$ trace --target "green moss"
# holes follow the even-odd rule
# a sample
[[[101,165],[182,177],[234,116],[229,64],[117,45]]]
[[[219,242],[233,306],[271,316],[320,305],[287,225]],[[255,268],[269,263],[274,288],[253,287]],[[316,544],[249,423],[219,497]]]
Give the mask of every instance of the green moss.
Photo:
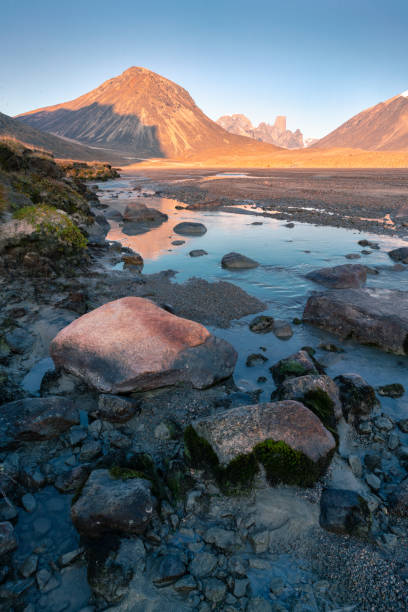
[[[148,479],[144,473],[140,471],[122,467],[118,466],[112,466],[109,471],[110,475],[114,478],[124,480],[137,478]]]
[[[322,422],[327,428],[335,428],[336,424],[334,410],[334,402],[324,390],[318,388],[309,391],[303,396],[302,403],[310,409]]]
[[[232,494],[250,488],[256,475],[259,471],[259,467],[255,455],[251,453],[249,454],[242,454],[233,459],[226,467],[218,467],[216,474],[217,481],[223,491],[229,494]]]
[[[279,366],[279,373],[285,378],[290,376],[294,376],[298,377],[308,373],[308,369],[303,366],[302,364],[295,360],[288,360],[282,362]]]
[[[25,220],[33,226],[40,239],[47,242],[50,249],[62,253],[83,251],[86,247],[87,241],[85,237],[68,215],[48,205],[43,204],[38,206],[27,206],[20,209],[14,213],[14,217],[19,220]]]
[[[264,466],[268,480],[271,484],[275,485],[281,483],[302,486],[312,486],[319,475],[319,469],[303,452],[294,450],[282,441],[267,440],[257,445],[254,449],[254,453],[259,462]]]
[[[188,426],[184,433],[184,438],[186,453],[193,468],[208,468],[214,471],[219,467],[219,461],[217,456],[209,442],[198,435],[192,426]]]

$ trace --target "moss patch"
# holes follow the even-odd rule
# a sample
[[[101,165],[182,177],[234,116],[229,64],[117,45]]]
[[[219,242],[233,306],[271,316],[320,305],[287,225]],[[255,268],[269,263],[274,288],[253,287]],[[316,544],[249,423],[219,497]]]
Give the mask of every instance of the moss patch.
[[[301,486],[305,487],[312,486],[319,476],[319,469],[303,452],[294,450],[282,441],[267,440],[257,445],[254,449],[254,453],[259,462],[264,466],[268,480],[273,485],[282,483]]]
[[[312,389],[305,394],[301,401],[306,406],[315,414],[330,431],[335,430],[336,424],[334,409],[334,402],[324,390],[320,389]]]
[[[144,473],[140,471],[131,469],[118,466],[112,466],[109,471],[110,475],[115,479],[119,479],[124,480],[138,478],[147,479]]]

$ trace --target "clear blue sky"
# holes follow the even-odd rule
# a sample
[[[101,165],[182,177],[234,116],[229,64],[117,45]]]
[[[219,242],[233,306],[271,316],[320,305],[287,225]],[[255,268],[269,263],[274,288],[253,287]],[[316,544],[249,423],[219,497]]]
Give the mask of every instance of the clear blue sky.
[[[299,128],[308,136],[322,136],[359,111],[408,89],[408,0],[155,0],[0,0],[0,111],[12,115],[39,107],[73,99],[133,65],[146,67],[167,77],[186,88],[201,108],[214,120],[223,114],[244,113],[255,123],[262,121],[272,122],[277,114],[287,114],[289,129]]]

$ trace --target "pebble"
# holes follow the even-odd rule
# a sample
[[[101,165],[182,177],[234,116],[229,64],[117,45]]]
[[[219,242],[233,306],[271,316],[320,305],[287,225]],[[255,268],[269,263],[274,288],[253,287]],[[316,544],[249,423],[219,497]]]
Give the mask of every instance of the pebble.
[[[378,491],[380,489],[381,483],[380,479],[375,475],[375,474],[371,473],[366,476],[366,481],[370,488],[374,490],[374,491]]]

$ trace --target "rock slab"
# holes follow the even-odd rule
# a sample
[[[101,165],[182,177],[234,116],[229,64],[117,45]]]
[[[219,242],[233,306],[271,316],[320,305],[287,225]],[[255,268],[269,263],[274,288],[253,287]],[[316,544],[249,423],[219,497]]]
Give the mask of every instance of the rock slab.
[[[303,315],[303,320],[308,323],[324,329],[342,338],[352,338],[362,344],[374,345],[386,351],[402,355],[408,354],[408,292],[396,290],[367,289],[350,289],[330,291],[313,295],[308,299]]]
[[[144,298],[126,297],[106,304],[82,316],[66,327],[56,336],[51,345],[51,356],[57,366],[81,378],[89,385],[105,393],[124,393],[132,391],[141,391],[186,382],[197,388],[206,388],[232,374],[237,358],[235,350],[225,341],[215,337],[202,325],[173,315]]]

